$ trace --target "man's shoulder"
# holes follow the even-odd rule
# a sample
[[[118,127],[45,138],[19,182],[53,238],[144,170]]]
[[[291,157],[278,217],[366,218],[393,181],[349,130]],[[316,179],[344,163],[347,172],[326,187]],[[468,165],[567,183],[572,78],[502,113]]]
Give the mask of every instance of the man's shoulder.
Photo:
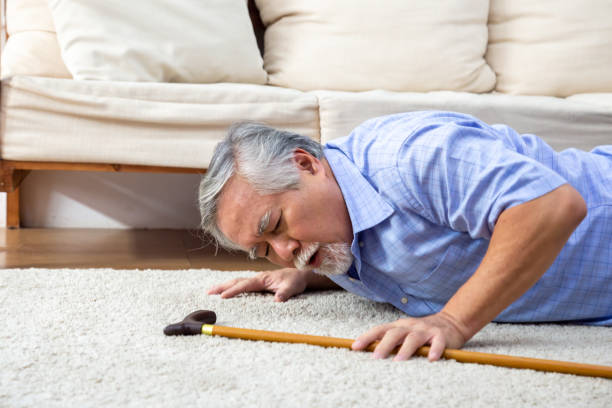
[[[373,169],[393,165],[397,162],[397,155],[401,150],[402,146],[418,138],[427,137],[427,133],[436,128],[449,123],[476,119],[470,116],[454,112],[436,111],[417,111],[394,114],[370,119],[358,126],[347,136],[328,142],[325,146],[326,151],[335,151],[341,153],[359,167]]]

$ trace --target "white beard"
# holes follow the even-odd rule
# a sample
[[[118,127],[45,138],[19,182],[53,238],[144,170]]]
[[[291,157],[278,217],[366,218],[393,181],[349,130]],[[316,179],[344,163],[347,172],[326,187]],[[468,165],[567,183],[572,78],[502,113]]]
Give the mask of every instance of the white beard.
[[[322,275],[341,275],[346,273],[350,267],[354,258],[350,250],[350,244],[339,242],[327,244],[314,243],[310,246],[302,250],[297,256],[294,262],[295,266],[298,270],[307,270],[311,269],[308,265],[309,260],[316,251],[320,249],[319,255],[322,260],[321,265],[313,271]]]

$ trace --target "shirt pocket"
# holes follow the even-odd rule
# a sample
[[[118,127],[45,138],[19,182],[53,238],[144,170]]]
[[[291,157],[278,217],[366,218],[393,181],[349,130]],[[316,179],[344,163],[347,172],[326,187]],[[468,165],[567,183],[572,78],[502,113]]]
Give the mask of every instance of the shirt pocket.
[[[412,291],[418,297],[426,301],[433,302],[444,305],[469,278],[473,273],[472,259],[466,251],[454,246],[449,246],[442,257],[438,265],[434,268],[420,280],[415,283],[410,284]]]

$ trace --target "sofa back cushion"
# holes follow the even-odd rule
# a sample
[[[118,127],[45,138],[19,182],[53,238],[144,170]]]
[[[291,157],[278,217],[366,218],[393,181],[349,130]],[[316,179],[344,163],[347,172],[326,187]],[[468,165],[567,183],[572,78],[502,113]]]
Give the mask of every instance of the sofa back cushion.
[[[241,82],[261,84],[266,83],[266,76],[249,17],[246,0],[157,0],[153,2],[146,0],[48,0],[50,5],[64,61],[75,79],[206,83],[219,82]]]
[[[572,94],[592,92],[612,92],[612,0],[589,0],[584,2],[572,0],[491,0],[489,23],[489,43],[486,59],[497,74],[496,90],[507,93],[531,95],[544,95],[564,97]]]
[[[269,84],[306,90],[325,89],[356,91],[379,89],[406,91],[454,90],[476,92],[485,92],[494,88],[495,76],[484,60],[487,41],[487,28],[488,0],[440,0],[433,2],[418,0],[387,0],[383,2],[375,0],[255,0],[265,26],[264,66],[269,76]]]
[[[6,9],[7,32],[10,37],[3,48],[1,67],[1,77],[4,78],[17,75],[26,75],[65,78],[71,77],[61,57],[54,26],[49,8],[46,0],[7,0]]]

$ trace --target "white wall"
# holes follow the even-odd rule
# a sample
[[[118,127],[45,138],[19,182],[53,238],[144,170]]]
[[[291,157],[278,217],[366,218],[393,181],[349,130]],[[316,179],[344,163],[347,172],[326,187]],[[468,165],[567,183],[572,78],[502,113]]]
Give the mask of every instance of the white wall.
[[[32,171],[21,184],[22,225],[26,227],[70,228],[153,228],[190,229],[197,228],[199,221],[197,202],[197,191],[200,176],[191,174],[112,173],[92,172]],[[0,202],[1,223],[5,225],[5,206],[3,198]]]

